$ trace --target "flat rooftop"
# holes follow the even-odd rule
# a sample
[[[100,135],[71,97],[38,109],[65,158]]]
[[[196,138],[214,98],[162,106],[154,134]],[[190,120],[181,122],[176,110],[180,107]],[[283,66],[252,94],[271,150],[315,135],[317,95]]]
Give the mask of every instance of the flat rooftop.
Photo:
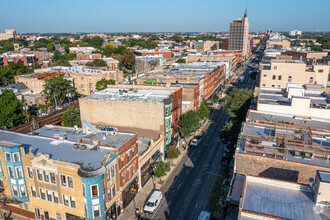
[[[110,153],[115,153],[115,149],[107,147],[101,147],[97,150],[91,150],[94,145],[86,145],[86,150],[75,150],[74,147],[76,143],[68,140],[64,140],[54,139],[48,137],[44,137],[36,135],[16,133],[7,131],[0,130],[0,139],[3,144],[3,141],[12,142],[17,145],[20,145],[25,148],[25,152],[29,152],[29,148],[33,148],[33,152],[35,156],[39,153],[48,154],[50,159],[71,163],[79,165],[83,168],[88,169],[99,169],[102,165],[101,161]]]
[[[318,220],[329,219],[330,215],[330,208],[316,204],[313,198],[313,192],[309,191],[306,189],[299,189],[296,185],[298,184],[287,184],[281,181],[269,180],[268,181],[261,178],[250,178],[246,177],[243,197],[242,200],[242,210],[241,219],[260,219],[260,213],[267,216],[288,219],[295,219],[299,220],[304,219],[309,219]]]
[[[95,93],[89,96],[82,98],[85,99],[106,100],[113,101],[120,101],[141,102],[153,102],[160,103],[170,101],[173,92],[177,91],[175,90],[168,90],[152,88],[148,89],[137,89],[133,87],[131,89],[113,88],[107,88],[101,91]]]

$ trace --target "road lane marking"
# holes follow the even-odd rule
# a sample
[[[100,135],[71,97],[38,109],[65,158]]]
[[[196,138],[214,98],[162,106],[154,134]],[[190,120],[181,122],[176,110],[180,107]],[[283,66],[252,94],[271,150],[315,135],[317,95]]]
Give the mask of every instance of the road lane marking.
[[[172,201],[169,201],[167,206],[169,206],[171,202]]]
[[[199,203],[196,203],[195,208],[197,208],[198,204]]]
[[[186,174],[188,174],[190,170],[188,170],[187,169]]]
[[[181,182],[177,188],[178,190],[180,188],[181,184]]]

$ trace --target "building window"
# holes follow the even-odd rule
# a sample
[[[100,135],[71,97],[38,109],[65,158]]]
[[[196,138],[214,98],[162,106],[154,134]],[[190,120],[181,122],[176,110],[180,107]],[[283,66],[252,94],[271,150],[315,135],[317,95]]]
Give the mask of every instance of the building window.
[[[294,152],[294,156],[296,157],[300,157],[301,154],[299,153],[301,152],[295,151]]]
[[[49,220],[49,215],[48,211],[44,210],[44,220]]]
[[[111,168],[111,177],[114,177],[114,164]]]
[[[41,200],[42,199],[44,199],[44,201],[46,197],[45,192],[45,190],[41,188],[40,191]]]
[[[35,208],[35,215],[36,219],[41,219],[40,212],[39,208]]]
[[[95,218],[99,218],[100,216],[100,206],[93,206],[93,217]]]
[[[280,74],[278,77],[278,80],[281,80],[282,78],[282,76]]]
[[[16,167],[15,170],[16,168],[16,172],[17,178],[23,178],[22,168],[20,167]]]
[[[63,195],[63,201],[64,205],[69,206],[69,196],[65,195]]]
[[[122,176],[122,180],[124,186],[125,183],[125,173],[123,171]]]
[[[5,153],[6,158],[6,162],[11,162],[11,155],[9,153]]]
[[[128,151],[127,154],[127,163],[129,163],[130,159],[130,151]]]
[[[136,167],[134,162],[133,165],[133,175],[136,171]]]
[[[37,176],[39,181],[43,181],[43,176],[41,171],[39,170],[37,170]]]
[[[288,82],[291,82],[292,80],[292,76],[288,76]]]
[[[276,75],[273,75],[272,78],[274,80],[276,80]]]
[[[277,70],[277,66],[274,66],[274,70]]]
[[[131,168],[129,168],[128,171],[128,178],[129,176],[128,180],[131,179]]]
[[[273,89],[275,86],[276,85],[272,85]]]
[[[310,159],[312,156],[312,154],[310,153],[305,152],[304,154],[304,158]]]
[[[9,176],[9,177],[14,178],[14,172],[12,167],[8,166]]]
[[[72,208],[76,208],[76,204],[75,197],[70,196],[70,203]]]
[[[58,197],[58,193],[57,192],[53,192],[53,198],[55,203],[58,203],[59,201]]]
[[[51,183],[56,184],[56,178],[54,173],[50,172],[50,177]]]
[[[267,77],[268,76],[264,74],[263,77]]]
[[[266,86],[266,84],[262,84],[262,86]]]
[[[84,80],[84,77],[82,75],[81,80]]]
[[[52,192],[48,190],[46,190],[47,199],[48,201],[52,201]]]
[[[45,182],[49,182],[49,173],[47,171],[43,171],[44,179]]]
[[[280,88],[280,85],[278,85],[278,88]]]
[[[86,195],[86,191],[85,184],[82,184],[83,190],[83,195],[85,198]]]
[[[28,204],[26,203],[22,204],[24,205],[24,209],[27,210],[29,210]]]
[[[108,201],[108,203],[111,199],[111,191],[110,187],[107,191]]]
[[[61,215],[61,213],[56,212],[56,220],[62,220]]]
[[[85,217],[89,216],[88,215],[88,210],[86,204],[84,204],[85,213]]]
[[[310,77],[309,82],[309,83],[313,83],[313,77]]]
[[[33,179],[33,172],[31,167],[27,167],[27,169],[28,177]]]
[[[92,81],[92,77],[89,77],[89,81]]]
[[[20,160],[19,153],[14,153],[13,156],[14,162],[20,162]]]
[[[12,185],[13,195],[16,197],[18,197],[18,190],[17,185]]]
[[[121,160],[122,167],[124,167],[125,166],[124,157],[122,157]]]
[[[106,179],[109,180],[110,180],[110,170],[111,169],[107,168],[106,173]]]
[[[112,195],[113,197],[117,194],[116,193],[115,183],[112,188]]]
[[[73,178],[69,176],[67,177],[68,181],[68,187],[73,188],[74,188],[73,182]]]
[[[318,71],[319,73],[323,73],[323,69],[319,69]]]
[[[132,159],[135,155],[135,147],[133,147],[132,150]]]
[[[66,186],[67,184],[66,180],[66,176],[64,175],[60,175],[61,177],[61,184],[62,186]]]
[[[36,197],[37,196],[36,191],[36,187],[35,186],[31,186],[31,193],[33,197]]]
[[[3,189],[4,189],[4,183],[2,178],[0,178],[0,188]]]
[[[25,186],[24,185],[19,187],[20,189],[21,197],[26,197],[27,195]]]
[[[98,197],[98,185],[92,185],[91,188],[92,198]]]

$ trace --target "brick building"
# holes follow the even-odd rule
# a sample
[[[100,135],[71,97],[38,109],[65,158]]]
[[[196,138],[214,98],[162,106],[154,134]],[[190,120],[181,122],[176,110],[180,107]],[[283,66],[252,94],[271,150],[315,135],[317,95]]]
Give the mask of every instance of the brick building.
[[[30,67],[34,66],[35,62],[36,62],[36,58],[34,54],[23,54],[8,52],[1,55],[0,56],[0,66],[3,65],[5,66],[12,63],[21,63],[25,65],[26,67]]]

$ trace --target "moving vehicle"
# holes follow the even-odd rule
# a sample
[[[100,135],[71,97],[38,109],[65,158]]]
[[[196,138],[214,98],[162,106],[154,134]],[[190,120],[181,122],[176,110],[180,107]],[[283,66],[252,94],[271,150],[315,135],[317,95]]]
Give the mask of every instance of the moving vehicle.
[[[207,211],[202,211],[199,216],[198,219],[199,220],[210,220],[211,218],[211,213]]]
[[[163,193],[158,190],[155,190],[150,197],[146,203],[144,207],[144,212],[147,213],[151,214],[155,212],[155,211],[159,205],[163,197],[162,194]]]
[[[190,142],[190,147],[195,148],[198,146],[201,140],[201,138],[200,137],[197,137],[193,138]]]
[[[240,79],[240,83],[243,83],[245,79],[245,76],[241,76]]]

